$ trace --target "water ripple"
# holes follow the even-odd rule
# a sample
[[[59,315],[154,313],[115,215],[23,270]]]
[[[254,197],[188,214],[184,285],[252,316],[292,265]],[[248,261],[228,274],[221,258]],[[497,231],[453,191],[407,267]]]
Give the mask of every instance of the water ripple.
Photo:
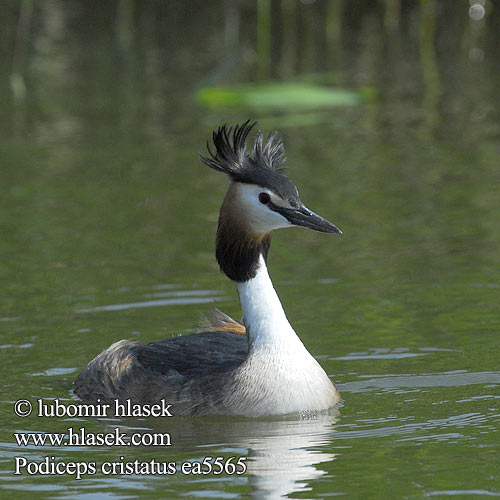
[[[169,298],[136,302],[113,304],[79,309],[75,311],[79,313],[84,313],[108,311],[116,311],[140,308],[179,305],[205,304],[225,300],[223,296],[200,297],[186,296],[188,293],[178,294],[181,296],[174,298]]]
[[[335,439],[354,439],[372,437],[404,436],[411,435],[407,437],[401,437],[397,441],[415,441],[438,440],[440,441],[454,439],[473,439],[475,438],[465,436],[458,431],[458,429],[470,427],[480,427],[483,429],[494,430],[494,427],[488,424],[488,421],[496,418],[496,414],[488,417],[479,413],[465,413],[467,414],[457,415],[439,419],[432,419],[422,422],[410,422],[399,425],[391,425],[380,427],[378,422],[368,423],[366,419],[360,424],[349,425],[350,430],[339,430],[335,434]],[[444,432],[436,433],[435,431],[451,429],[452,427],[452,432]],[[433,432],[430,434],[423,434],[427,432]],[[337,429],[342,428],[341,424]]]
[[[372,376],[367,380],[360,380],[341,384],[337,384],[341,392],[356,393],[369,392],[378,389],[389,391],[396,389],[407,388],[438,387],[448,386],[455,387],[477,384],[500,384],[500,372],[489,371],[483,372],[453,372],[437,374],[414,375],[382,376]]]

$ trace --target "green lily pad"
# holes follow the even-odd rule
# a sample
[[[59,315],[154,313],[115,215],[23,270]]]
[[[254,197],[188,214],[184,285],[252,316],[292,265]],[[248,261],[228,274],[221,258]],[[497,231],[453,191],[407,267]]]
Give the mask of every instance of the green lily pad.
[[[294,111],[357,105],[363,102],[363,95],[359,92],[307,83],[270,83],[264,84],[234,86],[226,87],[206,87],[198,90],[196,96],[199,102],[211,108],[227,107],[255,108]]]

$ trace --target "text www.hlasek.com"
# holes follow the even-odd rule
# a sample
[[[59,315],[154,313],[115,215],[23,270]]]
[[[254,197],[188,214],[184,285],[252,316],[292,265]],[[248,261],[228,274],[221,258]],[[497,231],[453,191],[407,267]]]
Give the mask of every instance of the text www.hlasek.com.
[[[125,433],[120,432],[119,428],[115,428],[112,432],[104,433],[87,433],[83,427],[76,431],[69,426],[66,433],[45,433],[41,432],[25,433],[13,433],[18,446],[30,446],[28,445],[41,446],[47,445],[54,446],[141,446],[171,446],[171,438],[169,433],[134,433],[129,436]]]

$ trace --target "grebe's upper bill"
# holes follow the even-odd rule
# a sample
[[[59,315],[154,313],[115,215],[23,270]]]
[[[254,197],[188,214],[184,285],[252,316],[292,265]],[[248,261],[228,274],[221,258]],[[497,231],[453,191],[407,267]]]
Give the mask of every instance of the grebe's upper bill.
[[[313,212],[303,205],[296,208],[289,208],[278,206],[274,206],[270,204],[270,208],[284,216],[291,224],[311,229],[317,231],[327,233],[342,234],[342,231],[338,227],[321,216]]]

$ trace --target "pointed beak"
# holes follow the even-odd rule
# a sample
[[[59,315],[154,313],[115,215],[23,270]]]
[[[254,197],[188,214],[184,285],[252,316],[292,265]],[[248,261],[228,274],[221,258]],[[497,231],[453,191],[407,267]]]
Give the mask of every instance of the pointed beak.
[[[303,205],[297,208],[287,208],[274,206],[273,209],[280,213],[293,225],[305,227],[319,232],[341,234],[343,233],[338,227],[319,215],[313,212]]]

